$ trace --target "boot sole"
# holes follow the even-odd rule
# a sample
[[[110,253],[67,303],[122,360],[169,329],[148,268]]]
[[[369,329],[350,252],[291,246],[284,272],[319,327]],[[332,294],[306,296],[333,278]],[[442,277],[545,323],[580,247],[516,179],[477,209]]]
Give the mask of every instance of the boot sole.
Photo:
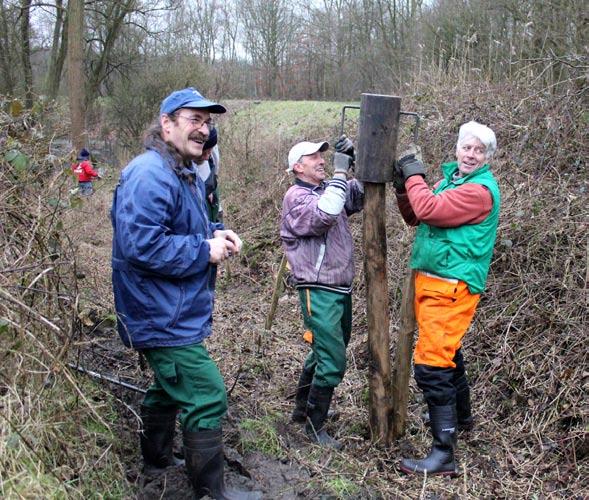
[[[438,472],[427,472],[427,475],[430,476],[441,476],[458,477],[459,475],[458,471],[442,471]],[[401,465],[399,468],[402,473],[409,475],[425,475],[426,472],[424,472],[407,468]]]

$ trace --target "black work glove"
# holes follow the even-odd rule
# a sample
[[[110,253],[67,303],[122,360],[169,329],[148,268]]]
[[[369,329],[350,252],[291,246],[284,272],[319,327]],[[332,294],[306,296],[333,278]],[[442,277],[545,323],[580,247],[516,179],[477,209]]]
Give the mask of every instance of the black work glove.
[[[405,183],[405,179],[397,161],[395,161],[393,165],[393,175],[392,180],[393,186],[398,194],[406,193]]]
[[[334,146],[336,152],[345,154],[352,158],[353,162],[355,159],[355,151],[353,143],[344,133],[337,141]]]
[[[415,154],[410,154],[402,157],[396,164],[396,169],[400,170],[405,181],[410,177],[414,175],[420,175],[425,179],[425,170],[424,166],[422,162],[416,158]]]

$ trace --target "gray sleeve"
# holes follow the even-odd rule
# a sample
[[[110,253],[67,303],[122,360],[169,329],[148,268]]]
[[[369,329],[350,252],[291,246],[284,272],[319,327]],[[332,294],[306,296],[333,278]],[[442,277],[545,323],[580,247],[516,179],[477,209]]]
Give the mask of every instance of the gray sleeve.
[[[212,150],[211,157],[212,155],[214,166],[215,164],[215,172],[218,176],[220,168],[220,151],[218,145],[215,145]]]
[[[336,216],[339,215],[344,207],[346,200],[346,193],[348,186],[345,180],[337,178],[333,178],[321,196],[317,204],[318,209],[330,215]]]

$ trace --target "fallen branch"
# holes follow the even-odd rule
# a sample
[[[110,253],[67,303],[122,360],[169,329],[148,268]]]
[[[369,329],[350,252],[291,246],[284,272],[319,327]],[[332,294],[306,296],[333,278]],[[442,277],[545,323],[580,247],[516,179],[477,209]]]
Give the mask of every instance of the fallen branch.
[[[68,367],[78,371],[96,379],[103,380],[140,393],[144,395],[147,391],[134,385],[118,380],[113,377],[96,372],[68,362]]]

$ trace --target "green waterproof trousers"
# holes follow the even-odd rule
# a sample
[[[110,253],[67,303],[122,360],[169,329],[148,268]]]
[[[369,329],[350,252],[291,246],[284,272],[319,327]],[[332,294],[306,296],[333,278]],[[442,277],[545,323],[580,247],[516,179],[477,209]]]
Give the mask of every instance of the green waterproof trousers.
[[[227,411],[227,396],[222,376],[216,364],[210,357],[206,348],[203,343],[190,345],[179,347],[168,347],[148,349],[142,351],[154,372],[154,382],[147,391],[143,404],[147,407],[154,409],[164,407],[175,407],[180,409],[180,421],[185,431],[195,431],[207,429],[216,429],[221,427],[221,420]]]
[[[328,291],[315,288],[300,288],[299,295],[305,327],[312,332],[312,349],[305,360],[304,369],[314,374],[312,384],[321,387],[336,387],[342,381],[346,368],[346,348],[350,340],[352,321],[352,304],[351,295]]]

